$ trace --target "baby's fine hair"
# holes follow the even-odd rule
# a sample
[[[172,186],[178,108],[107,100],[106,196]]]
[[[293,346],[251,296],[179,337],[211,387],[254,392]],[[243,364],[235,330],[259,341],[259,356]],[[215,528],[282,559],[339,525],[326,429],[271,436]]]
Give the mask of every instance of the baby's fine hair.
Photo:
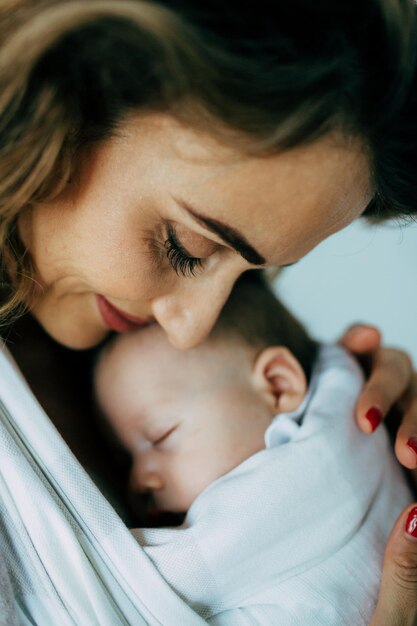
[[[259,270],[252,270],[243,274],[234,287],[211,334],[211,338],[235,337],[242,339],[249,345],[262,350],[268,346],[279,345],[287,347],[299,361],[308,380],[317,355],[318,345],[309,335],[303,326],[275,296],[263,272]]]

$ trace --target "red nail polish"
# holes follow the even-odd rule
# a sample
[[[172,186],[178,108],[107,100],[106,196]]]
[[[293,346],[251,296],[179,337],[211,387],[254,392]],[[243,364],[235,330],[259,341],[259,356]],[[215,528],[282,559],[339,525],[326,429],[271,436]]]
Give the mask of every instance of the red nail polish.
[[[411,509],[411,510],[408,515],[406,522],[405,529],[407,534],[415,538],[417,538],[417,506],[416,506]]]
[[[412,449],[415,454],[417,455],[417,438],[415,437],[410,437],[407,442],[407,446]]]
[[[365,417],[368,421],[370,423],[372,432],[374,432],[381,422],[383,417],[382,414],[381,410],[375,407],[373,407],[369,409],[365,415]]]

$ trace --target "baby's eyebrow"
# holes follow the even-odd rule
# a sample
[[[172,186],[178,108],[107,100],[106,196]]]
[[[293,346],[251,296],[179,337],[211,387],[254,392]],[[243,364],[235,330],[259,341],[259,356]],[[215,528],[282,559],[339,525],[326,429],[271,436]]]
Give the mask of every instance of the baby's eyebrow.
[[[183,200],[178,198],[174,198],[177,204],[196,220],[204,225],[215,234],[219,236],[223,241],[229,245],[235,250],[249,263],[257,266],[266,264],[266,260],[247,240],[244,236],[235,229],[228,225],[220,221],[203,215],[194,209]]]

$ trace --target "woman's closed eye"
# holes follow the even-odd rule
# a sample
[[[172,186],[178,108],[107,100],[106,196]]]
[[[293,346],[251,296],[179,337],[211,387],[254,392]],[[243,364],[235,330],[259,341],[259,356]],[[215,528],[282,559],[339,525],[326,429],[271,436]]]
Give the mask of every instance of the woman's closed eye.
[[[172,267],[177,274],[186,277],[195,276],[199,270],[204,270],[204,261],[220,248],[218,244],[198,233],[194,232],[187,227],[181,224],[173,224],[169,221],[166,225],[166,238],[164,245],[168,259]]]
[[[185,249],[178,239],[175,230],[171,224],[168,224],[167,229],[167,238],[164,244],[169,262],[176,273],[185,277],[195,276],[197,270],[202,268],[203,264],[203,259],[191,256]]]

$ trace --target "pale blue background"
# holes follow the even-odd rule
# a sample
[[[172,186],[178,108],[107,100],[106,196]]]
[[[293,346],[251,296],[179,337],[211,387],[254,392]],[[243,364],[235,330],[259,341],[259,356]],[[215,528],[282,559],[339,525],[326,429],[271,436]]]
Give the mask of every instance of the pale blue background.
[[[317,338],[328,340],[337,338],[343,329],[355,321],[372,322],[383,331],[385,343],[406,348],[417,365],[417,225],[400,226],[392,224],[384,226],[370,226],[361,220],[321,244],[295,266],[285,269],[276,282],[277,292]]]

